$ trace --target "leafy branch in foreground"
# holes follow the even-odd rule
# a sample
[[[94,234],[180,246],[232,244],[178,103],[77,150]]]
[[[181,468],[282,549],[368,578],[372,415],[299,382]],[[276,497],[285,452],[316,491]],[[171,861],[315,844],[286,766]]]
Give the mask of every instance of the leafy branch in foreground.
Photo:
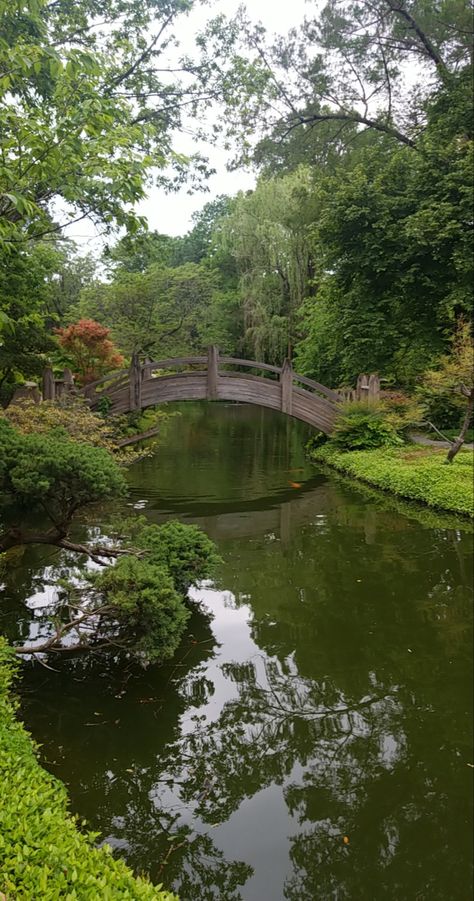
[[[47,612],[49,625],[47,639],[15,648],[18,654],[109,650],[126,652],[145,662],[171,657],[178,646],[189,616],[184,598],[190,586],[207,577],[218,560],[213,543],[196,527],[171,522],[159,527],[137,518],[121,524],[121,534],[114,534],[101,544],[91,545],[77,542],[70,537],[75,515],[89,504],[123,497],[126,489],[124,477],[118,465],[104,449],[77,443],[58,433],[22,435],[4,421],[0,420],[0,493],[5,521],[0,536],[0,554],[18,546],[40,544],[50,545],[76,553],[80,560],[93,560],[101,569],[92,572],[83,566],[75,580],[63,583],[59,597]],[[48,517],[51,527],[41,530],[24,526],[23,521],[36,514]]]

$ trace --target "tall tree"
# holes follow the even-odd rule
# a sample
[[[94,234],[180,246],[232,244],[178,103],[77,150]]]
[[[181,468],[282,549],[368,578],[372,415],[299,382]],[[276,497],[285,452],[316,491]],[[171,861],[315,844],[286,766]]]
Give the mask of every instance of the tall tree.
[[[308,169],[301,168],[282,178],[259,182],[255,191],[237,196],[233,212],[222,222],[222,241],[228,252],[234,256],[240,279],[240,292],[243,311],[246,345],[257,358],[280,363],[286,355],[291,355],[297,329],[297,313],[314,274],[309,238],[311,218],[312,192],[311,175]]]
[[[309,136],[307,147],[326,158],[330,144],[351,143],[355,135],[370,130],[404,146],[416,148],[426,123],[423,108],[424,98],[433,88],[448,84],[451,77],[472,63],[473,18],[471,0],[356,0],[329,0],[317,14],[309,14],[300,28],[292,30],[287,37],[270,41],[261,25],[253,24],[244,10],[231,22],[215,22],[207,29],[205,38],[216,55],[223,44],[225,56],[221,61],[229,83],[237,82],[236,90],[227,94],[226,115],[223,119],[229,135],[240,134],[240,159],[250,157],[260,138],[284,148],[296,129]],[[319,143],[309,135],[314,128],[323,130],[324,140]],[[260,142],[256,157],[261,158],[266,146]]]
[[[203,64],[199,69],[183,58],[174,63],[170,62],[180,16],[191,9],[191,0],[118,0],[79,0],[48,3],[44,0],[0,1],[0,124],[2,135],[2,156],[0,162],[0,240],[10,249],[26,238],[34,240],[77,219],[87,217],[109,229],[114,223],[132,228],[138,224],[132,205],[144,195],[152,173],[159,184],[168,185],[192,173],[191,161],[173,149],[173,136],[180,126],[183,109],[195,112],[209,101],[210,66]],[[194,161],[198,170],[202,162],[197,156]]]

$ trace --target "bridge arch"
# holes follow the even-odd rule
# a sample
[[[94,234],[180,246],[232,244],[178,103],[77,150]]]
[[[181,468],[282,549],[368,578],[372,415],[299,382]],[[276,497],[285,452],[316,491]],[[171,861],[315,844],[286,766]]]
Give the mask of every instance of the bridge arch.
[[[218,348],[211,346],[206,356],[190,356],[141,363],[135,354],[130,368],[106,377],[86,386],[83,391],[93,409],[101,405],[106,397],[109,411],[114,415],[169,402],[190,400],[232,401],[266,407],[303,421],[328,434],[332,432],[338,403],[342,398],[338,393],[317,382],[294,372],[288,359],[281,368],[256,361],[218,355]],[[170,374],[169,369],[185,370]],[[260,372],[269,374],[265,377],[255,373]]]

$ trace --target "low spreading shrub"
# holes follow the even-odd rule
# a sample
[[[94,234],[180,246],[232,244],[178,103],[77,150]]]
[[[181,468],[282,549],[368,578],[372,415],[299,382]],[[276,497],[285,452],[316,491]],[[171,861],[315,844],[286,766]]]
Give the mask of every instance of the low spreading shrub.
[[[394,446],[402,444],[402,440],[398,434],[394,425],[388,420],[386,406],[381,403],[373,403],[361,402],[351,402],[341,405],[331,438],[331,443],[342,450],[352,450],[374,448],[382,446]]]
[[[177,901],[176,897],[143,878],[136,878],[122,860],[114,859],[108,846],[93,847],[98,834],[81,831],[80,824],[68,813],[68,801],[65,787],[39,765],[34,744],[15,715],[15,705],[10,696],[11,683],[15,669],[13,652],[0,637],[0,781],[1,789],[0,820],[0,895],[7,899],[40,899],[44,901],[74,900],[89,901],[114,901],[119,898],[125,901]]]
[[[0,413],[0,421],[7,420],[21,435],[54,435],[60,438],[68,438],[80,444],[103,448],[111,453],[120,464],[128,465],[145,454],[150,453],[155,445],[150,446],[145,452],[142,448],[138,451],[129,447],[122,448],[121,441],[145,430],[162,424],[169,416],[162,411],[155,411],[142,422],[133,420],[134,414],[106,417],[108,398],[101,398],[106,407],[98,413],[92,412],[84,399],[74,396],[64,399],[59,403],[48,401],[37,404],[29,400],[9,405],[6,410]]]
[[[434,448],[414,446],[398,448],[388,447],[362,451],[344,452],[331,443],[313,452],[312,459],[333,466],[340,471],[382,489],[405,498],[418,501],[439,509],[474,517],[474,501],[473,456],[469,451],[461,452],[450,467],[444,465],[445,453]]]
[[[403,444],[409,430],[423,421],[424,409],[420,402],[400,392],[390,392],[382,401],[367,403],[367,401],[349,402],[340,405],[339,411],[331,438],[333,444],[343,450],[360,450],[386,446],[395,446]]]

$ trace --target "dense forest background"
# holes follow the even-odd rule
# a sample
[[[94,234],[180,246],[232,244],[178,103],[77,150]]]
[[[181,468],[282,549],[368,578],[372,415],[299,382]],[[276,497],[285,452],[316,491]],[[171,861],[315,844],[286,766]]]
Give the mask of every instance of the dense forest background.
[[[299,371],[331,386],[352,384],[360,372],[377,371],[388,384],[412,390],[447,349],[458,325],[472,316],[473,251],[472,4],[466,0],[331,0],[287,36],[273,41],[241,11],[235,19],[213,18],[196,40],[195,57],[181,56],[171,73],[167,55],[179,39],[180,19],[191,6],[184,0],[112,0],[62,0],[48,5],[39,0],[1,2],[0,83],[2,154],[0,161],[0,400],[5,404],[20,381],[38,377],[47,361],[58,367],[69,360],[57,333],[84,319],[99,322],[125,360],[134,352],[154,358],[201,350],[215,342],[226,353],[279,364],[289,355]],[[184,182],[204,187],[209,169],[202,157],[184,158],[174,147],[186,116],[192,115],[201,134],[226,142],[233,166],[252,165],[259,175],[255,190],[205,202],[188,233],[178,238],[149,231],[133,208],[154,183],[172,189]],[[82,254],[66,236],[65,224],[89,216],[108,238],[102,256]]]

